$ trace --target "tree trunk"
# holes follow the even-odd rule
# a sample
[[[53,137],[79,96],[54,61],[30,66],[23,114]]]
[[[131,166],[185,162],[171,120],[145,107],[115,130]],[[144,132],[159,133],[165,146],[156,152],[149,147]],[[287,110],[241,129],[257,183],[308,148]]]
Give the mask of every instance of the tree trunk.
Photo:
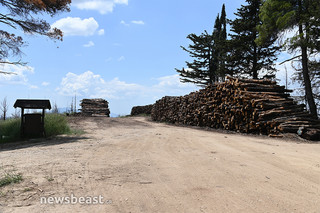
[[[313,95],[310,77],[309,74],[308,66],[308,62],[307,47],[306,48],[305,44],[301,44],[302,62],[302,66],[303,78],[305,87],[305,91],[307,102],[308,103],[311,114],[315,116],[315,117],[319,117],[317,115],[317,109]],[[302,24],[299,24],[299,31],[300,35],[303,35],[303,28]]]
[[[253,60],[253,65],[252,69],[253,79],[258,79],[258,71],[257,64],[258,60],[257,55],[258,48],[256,43],[254,41],[253,43],[254,47]],[[259,11],[257,11],[257,14],[255,18],[255,26],[257,26],[259,22],[258,17]],[[258,33],[255,29],[254,34],[254,40],[258,37]]]
[[[258,75],[257,64],[257,47],[255,43],[254,46],[254,50],[253,61],[253,65],[252,69],[253,79],[258,79]]]

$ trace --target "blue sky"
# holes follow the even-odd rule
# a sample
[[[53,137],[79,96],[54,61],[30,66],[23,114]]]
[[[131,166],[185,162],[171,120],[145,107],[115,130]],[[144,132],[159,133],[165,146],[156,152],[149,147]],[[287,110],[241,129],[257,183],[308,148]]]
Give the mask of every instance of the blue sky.
[[[111,112],[115,114],[129,114],[132,106],[150,104],[166,95],[183,95],[198,89],[193,84],[181,84],[174,68],[182,68],[190,58],[179,46],[188,46],[187,35],[191,33],[201,34],[204,30],[211,32],[217,15],[221,10],[222,4],[226,5],[227,18],[233,19],[235,11],[246,1],[218,0],[178,0],[172,1],[164,0],[73,0],[71,6],[71,12],[63,13],[53,17],[43,17],[53,26],[60,28],[64,33],[63,42],[56,42],[44,37],[25,35],[24,39],[28,44],[23,50],[22,60],[28,62],[27,67],[1,66],[1,70],[17,72],[17,75],[0,75],[0,99],[7,97],[12,112],[12,106],[17,98],[33,98],[50,99],[51,103],[57,103],[58,107],[68,107],[72,101],[72,97],[77,96],[77,108],[79,108],[79,100],[86,98],[103,98],[109,101]],[[279,75],[283,75],[282,71]]]

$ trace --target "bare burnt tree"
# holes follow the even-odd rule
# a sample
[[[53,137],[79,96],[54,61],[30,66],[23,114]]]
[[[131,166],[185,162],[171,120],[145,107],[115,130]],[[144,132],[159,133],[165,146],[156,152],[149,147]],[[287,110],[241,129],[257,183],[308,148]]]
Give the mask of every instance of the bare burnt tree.
[[[4,120],[6,120],[8,109],[9,105],[8,107],[7,97],[6,97],[1,101],[0,106],[0,110],[2,113],[1,118]]]

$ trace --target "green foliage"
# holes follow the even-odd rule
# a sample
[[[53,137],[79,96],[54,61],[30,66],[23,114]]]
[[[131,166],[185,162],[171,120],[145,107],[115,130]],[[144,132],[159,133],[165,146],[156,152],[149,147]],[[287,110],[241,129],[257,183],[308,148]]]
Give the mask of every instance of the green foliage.
[[[83,134],[83,131],[79,130],[71,130],[68,124],[65,116],[60,114],[46,114],[45,119],[45,129],[46,135],[47,137],[64,134]],[[16,119],[11,119],[4,121],[0,121],[0,141],[3,142],[12,142],[21,140],[20,133],[20,118],[14,118]]]
[[[214,58],[213,64],[216,75],[216,77],[215,81],[219,81],[219,76],[223,81],[226,73],[226,54],[228,50],[226,44],[227,44],[226,37],[227,39],[226,26],[226,17],[225,6],[223,3],[221,14],[220,18],[218,13],[218,15],[215,22],[213,33],[213,52],[213,60]]]
[[[20,139],[20,119],[16,118],[18,119],[9,119],[5,121],[0,121],[0,140],[1,142],[16,141]]]
[[[65,116],[60,114],[47,114],[45,117],[45,128],[46,136],[48,137],[62,134],[66,134],[71,133],[70,127],[69,127]]]
[[[0,0],[1,9],[0,14],[0,22],[1,26],[0,35],[0,63],[7,63],[6,59],[11,58],[9,57],[20,55],[21,53],[21,49],[25,44],[22,37],[20,36],[22,32],[28,35],[43,35],[53,39],[57,39],[62,40],[63,35],[62,31],[56,28],[52,28],[48,22],[36,16],[43,14],[45,14],[53,16],[57,13],[70,10],[69,5],[71,4],[71,0],[48,1],[46,0]],[[5,31],[10,29],[18,34],[17,36],[11,32]],[[21,64],[20,60],[19,62],[14,63]],[[20,33],[16,31],[20,29]]]
[[[300,52],[301,54],[300,58],[302,79],[305,88],[305,95],[311,113],[317,118],[317,108],[314,99],[314,94],[313,94],[309,68],[311,55],[315,53],[318,54],[320,49],[319,32],[320,24],[319,17],[320,19],[319,8],[320,0],[291,0],[287,1],[283,0],[265,0],[261,8],[260,16],[262,23],[258,28],[260,35],[256,40],[259,45],[263,44],[268,38],[272,37],[277,38],[288,30],[294,30],[295,32],[294,36],[290,37],[285,41],[284,46],[290,51]]]
[[[309,65],[308,63],[310,77],[313,94],[316,104],[318,112],[318,116],[320,113],[320,63],[319,59],[314,58],[310,58],[309,61]],[[301,87],[294,89],[301,95],[298,99],[300,103],[305,103],[305,91],[304,89],[305,85],[304,85],[302,69],[300,65],[299,61],[293,61],[292,64],[293,67],[296,71],[292,77],[292,80],[299,83]]]
[[[314,39],[310,38],[305,40],[307,35],[314,37],[313,34],[319,32],[319,18],[320,0],[292,0],[288,1],[284,0],[266,0],[263,4],[261,8],[260,17],[262,21],[258,28],[260,34],[256,41],[258,44],[262,44],[267,38],[272,37],[279,37],[279,35],[284,33],[287,30],[294,30],[296,31],[295,35],[288,39],[284,44],[289,48],[293,45],[296,48],[301,47],[297,43],[303,44],[311,48],[315,42],[319,43],[318,39]],[[303,32],[297,32],[299,31],[298,27],[300,24],[303,28]]]
[[[214,78],[215,74],[212,68],[213,59],[212,50],[212,41],[213,43],[212,37],[206,31],[199,36],[194,34],[190,34],[186,37],[191,40],[192,44],[189,45],[188,49],[184,47],[180,47],[185,51],[188,52],[190,56],[194,58],[194,62],[186,62],[188,68],[186,69],[182,68],[181,70],[177,69],[176,70],[180,75],[182,82],[189,82],[194,83],[200,85],[206,85],[214,82]]]
[[[0,179],[0,187],[1,187],[14,183],[18,183],[22,181],[23,179],[21,174],[17,174],[5,173]]]
[[[221,17],[218,13],[214,26],[213,34],[210,34],[206,31],[200,35],[190,34],[186,37],[191,40],[191,44],[187,48],[181,47],[183,50],[189,53],[190,57],[195,59],[191,62],[186,62],[187,68],[177,69],[176,70],[180,75],[181,82],[190,82],[202,86],[213,84],[221,78],[224,78],[225,73],[224,69],[225,61],[225,53],[226,49],[225,45],[226,37],[226,18],[225,7],[224,4],[222,8]]]
[[[280,48],[274,45],[276,38],[266,38],[262,44],[258,46],[255,41],[258,37],[257,25],[261,24],[261,21],[259,17],[260,8],[262,4],[262,0],[246,0],[247,5],[242,5],[235,14],[238,17],[230,23],[232,34],[230,34],[231,38],[229,42],[228,66],[230,75],[253,78],[257,79],[262,72],[271,76],[275,72],[274,63],[277,59],[276,54]]]

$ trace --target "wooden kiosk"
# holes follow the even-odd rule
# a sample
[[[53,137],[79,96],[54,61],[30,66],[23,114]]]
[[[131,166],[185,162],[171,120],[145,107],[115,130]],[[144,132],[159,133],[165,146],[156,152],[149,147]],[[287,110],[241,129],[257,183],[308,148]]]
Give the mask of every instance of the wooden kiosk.
[[[45,110],[47,109],[51,110],[51,105],[49,100],[19,99],[17,99],[14,105],[14,108],[18,108],[17,107],[21,108],[21,129],[20,133],[22,138],[27,137],[44,137],[46,136],[44,126]],[[42,109],[42,113],[38,113],[26,114],[24,113],[25,109]]]

